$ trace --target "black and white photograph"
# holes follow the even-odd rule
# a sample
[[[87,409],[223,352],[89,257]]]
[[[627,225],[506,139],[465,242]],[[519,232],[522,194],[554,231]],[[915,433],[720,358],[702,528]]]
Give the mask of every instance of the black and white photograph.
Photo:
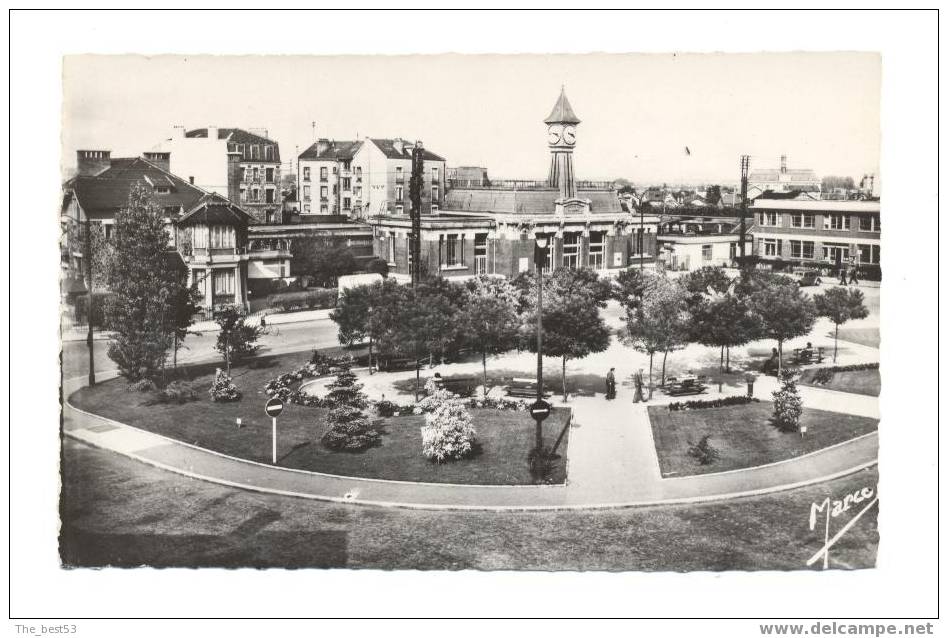
[[[828,583],[860,582],[881,570],[880,547],[906,544],[905,531],[880,521],[905,470],[879,461],[892,430],[936,431],[936,421],[911,417],[915,404],[936,397],[937,338],[897,300],[911,248],[891,238],[897,226],[914,225],[915,250],[934,259],[935,211],[905,205],[905,189],[883,160],[886,56],[879,48],[809,46],[728,50],[669,43],[666,48],[523,51],[280,51],[241,50],[239,36],[229,50],[177,47],[61,52],[54,128],[59,189],[34,194],[31,216],[56,232],[32,237],[59,252],[55,280],[31,282],[58,307],[58,383],[40,388],[50,402],[58,389],[59,424],[35,421],[58,464],[45,467],[57,483],[55,540],[43,560],[87,583],[191,574],[253,579],[292,572],[304,582],[407,572],[431,589],[430,574],[479,573],[484,578],[602,574],[673,575],[803,577]],[[918,367],[897,364],[881,350],[889,338],[908,339]],[[401,611],[412,615],[481,616],[491,611],[462,608]],[[161,17],[213,24],[219,13],[156,12]],[[315,39],[322,13],[262,14],[260,19],[311,20]],[[570,614],[567,595],[523,616]],[[617,15],[646,30],[648,14]],[[235,13],[249,35],[255,15]],[[692,593],[680,601],[680,617],[688,616]],[[710,30],[724,14],[703,14]]]

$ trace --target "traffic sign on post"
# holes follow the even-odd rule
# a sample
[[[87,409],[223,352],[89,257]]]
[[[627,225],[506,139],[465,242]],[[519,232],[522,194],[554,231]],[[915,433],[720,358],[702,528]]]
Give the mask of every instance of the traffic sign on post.
[[[530,405],[530,412],[532,417],[539,422],[545,420],[550,414],[552,407],[550,403],[542,399],[539,399]]]
[[[272,417],[272,462],[275,466],[277,462],[277,417],[283,412],[284,404],[281,399],[275,397],[270,399],[266,402],[265,409],[266,414]]]

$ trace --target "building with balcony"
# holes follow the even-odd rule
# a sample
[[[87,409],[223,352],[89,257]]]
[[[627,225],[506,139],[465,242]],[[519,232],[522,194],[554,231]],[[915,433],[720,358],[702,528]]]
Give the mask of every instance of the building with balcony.
[[[880,201],[844,201],[824,200],[812,201],[788,199],[757,199],[749,209],[754,218],[755,254],[764,262],[789,261],[818,267],[859,266],[867,273],[880,269],[881,226],[880,225]]]
[[[728,216],[715,216],[710,212],[708,215],[663,215],[659,223],[657,239],[659,260],[668,270],[694,271],[705,266],[720,266],[729,267],[734,266],[740,254],[740,219]],[[752,218],[745,221],[745,255],[753,255],[753,236],[746,231],[754,224]]]
[[[457,279],[486,274],[514,277],[531,269],[536,239],[541,236],[551,240],[547,268],[586,267],[608,274],[627,268],[630,264],[655,266],[657,215],[631,212],[621,204],[613,184],[576,181],[573,170],[572,153],[579,121],[562,91],[553,111],[546,120],[551,157],[548,180],[542,181],[516,180],[491,180],[491,184],[450,189],[438,207],[424,210],[421,219],[421,266],[429,273]],[[411,224],[406,203],[403,209],[374,205],[367,219],[374,229],[376,254],[386,258],[395,277],[408,277],[414,270],[409,247]]]
[[[150,152],[154,154],[169,153],[166,170],[207,191],[216,193],[237,204],[252,216],[252,223],[279,223],[282,219],[281,164],[278,143],[268,138],[266,131],[211,127],[188,130],[177,126],[171,138],[160,143]]]
[[[337,215],[352,216],[356,201],[362,197],[362,184],[356,181],[352,166],[353,158],[363,142],[355,141],[338,141],[320,138],[300,154],[297,160],[297,192],[300,203],[300,219],[305,223],[308,216],[327,215]]]
[[[382,214],[408,215],[410,207],[409,196],[409,183],[412,167],[412,153],[415,146],[422,146],[420,142],[410,143],[403,139],[366,138],[359,146],[352,159],[353,181],[353,205],[356,216],[365,218]],[[445,193],[445,159],[427,149],[423,149],[423,179],[421,199],[421,214],[437,213],[443,206]]]

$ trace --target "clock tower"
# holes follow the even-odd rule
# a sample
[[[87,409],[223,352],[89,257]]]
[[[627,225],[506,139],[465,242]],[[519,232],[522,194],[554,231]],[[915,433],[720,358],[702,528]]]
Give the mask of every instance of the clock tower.
[[[548,143],[552,154],[548,181],[551,186],[559,189],[560,198],[575,198],[576,193],[572,159],[572,154],[576,139],[576,128],[580,121],[573,111],[565,93],[565,88],[562,88],[558,99],[551,113],[544,121],[548,127]]]

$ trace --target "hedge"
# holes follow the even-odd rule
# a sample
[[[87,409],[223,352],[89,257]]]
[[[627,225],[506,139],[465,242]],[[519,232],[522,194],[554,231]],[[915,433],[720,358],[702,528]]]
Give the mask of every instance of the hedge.
[[[268,305],[272,308],[277,308],[284,312],[296,309],[326,309],[335,307],[338,293],[336,288],[321,288],[297,292],[282,293],[270,295]]]
[[[748,404],[752,402],[759,402],[759,399],[750,397],[743,395],[731,396],[717,399],[701,400],[691,400],[683,402],[673,402],[668,405],[669,411],[681,411],[722,407],[736,405],[741,405]]]

